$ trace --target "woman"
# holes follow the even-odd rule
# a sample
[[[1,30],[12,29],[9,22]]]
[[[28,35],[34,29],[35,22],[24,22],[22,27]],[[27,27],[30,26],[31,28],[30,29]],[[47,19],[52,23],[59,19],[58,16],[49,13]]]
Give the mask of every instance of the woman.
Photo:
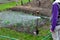
[[[59,40],[59,34],[58,34],[60,27],[60,11],[59,13],[60,9],[60,5],[59,7],[60,3],[60,0],[55,0],[52,5],[52,11],[51,24],[51,29],[50,30],[52,33],[53,40]]]

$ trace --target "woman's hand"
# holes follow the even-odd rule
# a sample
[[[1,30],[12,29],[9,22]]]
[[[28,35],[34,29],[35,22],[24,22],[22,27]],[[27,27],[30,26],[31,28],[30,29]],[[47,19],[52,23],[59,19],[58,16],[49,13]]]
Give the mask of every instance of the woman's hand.
[[[53,31],[50,29],[51,34],[52,33],[55,33],[55,31]]]

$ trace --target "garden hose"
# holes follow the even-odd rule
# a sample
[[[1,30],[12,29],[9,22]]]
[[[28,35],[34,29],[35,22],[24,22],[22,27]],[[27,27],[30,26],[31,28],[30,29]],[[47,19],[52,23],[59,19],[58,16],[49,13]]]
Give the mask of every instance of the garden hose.
[[[13,40],[18,40],[20,39],[13,38],[6,36],[0,35],[0,38],[7,38]]]

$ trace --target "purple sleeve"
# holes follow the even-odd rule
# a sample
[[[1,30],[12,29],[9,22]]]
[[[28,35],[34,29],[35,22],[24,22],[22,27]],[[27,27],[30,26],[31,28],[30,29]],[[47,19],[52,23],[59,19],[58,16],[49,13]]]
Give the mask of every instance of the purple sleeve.
[[[51,29],[53,32],[56,26],[58,14],[58,6],[56,2],[53,6],[52,4],[52,13],[51,24]]]

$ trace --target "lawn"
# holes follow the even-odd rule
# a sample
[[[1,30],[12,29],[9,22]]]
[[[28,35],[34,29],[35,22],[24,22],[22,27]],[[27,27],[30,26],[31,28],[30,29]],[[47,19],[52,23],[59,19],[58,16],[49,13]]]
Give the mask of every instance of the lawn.
[[[5,9],[11,8],[15,6],[17,5],[15,4],[20,5],[21,5],[21,0],[20,0],[16,3],[17,2],[11,2],[3,4],[0,4],[0,11],[7,10]],[[23,3],[24,4],[30,1],[27,0],[24,0]]]
[[[2,11],[9,8],[16,6],[16,2],[9,2],[11,3],[1,4],[0,5],[0,10]]]
[[[41,40],[46,37],[44,36],[47,36],[48,32],[49,32],[47,28],[47,30],[42,28],[40,28],[40,30],[38,31],[40,31],[39,35],[35,35],[37,36],[25,33],[19,32],[6,28],[0,28],[0,35],[7,36],[13,38],[15,38],[21,40]],[[0,40],[7,40],[9,38],[0,37]],[[51,38],[47,37],[49,38],[45,40],[51,40]],[[43,30],[42,31],[42,29],[43,29]]]

